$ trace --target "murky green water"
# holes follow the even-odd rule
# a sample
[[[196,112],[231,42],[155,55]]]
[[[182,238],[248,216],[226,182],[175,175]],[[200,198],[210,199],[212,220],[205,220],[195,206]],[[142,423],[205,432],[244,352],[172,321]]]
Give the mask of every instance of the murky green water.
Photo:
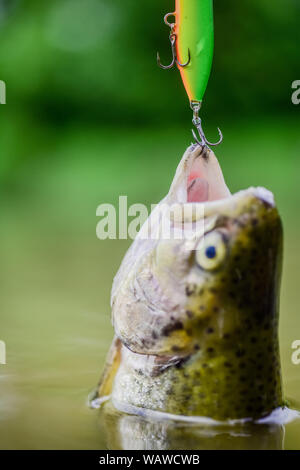
[[[279,426],[251,427],[233,430],[193,428],[189,426],[147,422],[141,418],[115,415],[104,416],[97,410],[87,408],[87,396],[98,381],[106,352],[113,334],[110,322],[109,296],[112,278],[128,245],[128,241],[98,241],[95,235],[96,220],[95,209],[100,202],[110,202],[120,194],[128,194],[132,202],[155,202],[165,193],[182,150],[168,147],[169,137],[158,131],[153,143],[153,133],[118,142],[111,148],[109,139],[102,141],[90,157],[88,152],[83,162],[75,155],[80,139],[56,150],[72,157],[63,159],[58,168],[48,160],[34,169],[29,181],[26,172],[19,177],[18,184],[8,189],[6,201],[1,210],[1,245],[0,294],[1,312],[0,339],[7,343],[7,365],[0,365],[0,445],[1,449],[12,448],[100,449],[139,446],[145,448],[273,448],[300,449],[300,420],[289,423],[284,428]],[[285,254],[281,309],[280,338],[285,395],[295,404],[300,403],[300,367],[291,363],[292,342],[300,338],[300,324],[299,307],[300,226],[297,220],[297,180],[299,173],[291,163],[286,169],[289,180],[283,183],[280,173],[281,150],[285,144],[278,133],[277,140],[272,145],[279,148],[278,154],[270,153],[270,172],[263,171],[269,163],[256,161],[246,177],[245,161],[238,169],[233,163],[235,156],[231,149],[224,147],[225,174],[233,190],[252,184],[265,184],[278,194],[285,230]],[[147,143],[142,165],[138,158],[122,161],[122,151],[139,153],[143,142]],[[113,159],[120,167],[107,166],[108,159]],[[163,150],[156,142],[166,142]],[[105,154],[105,161],[100,159],[101,149]],[[166,158],[163,162],[161,156],[167,148]],[[150,184],[145,186],[145,173]],[[295,163],[298,155],[295,147]]]

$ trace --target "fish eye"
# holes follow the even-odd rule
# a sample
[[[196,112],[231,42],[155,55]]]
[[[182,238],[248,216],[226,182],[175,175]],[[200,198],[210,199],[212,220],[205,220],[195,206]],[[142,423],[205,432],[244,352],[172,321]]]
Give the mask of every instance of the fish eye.
[[[228,250],[226,242],[223,236],[220,232],[214,231],[216,232],[210,232],[204,236],[202,240],[200,241],[196,250],[196,256],[195,256],[198,266],[205,270],[215,270],[222,264],[225,259],[227,255]]]

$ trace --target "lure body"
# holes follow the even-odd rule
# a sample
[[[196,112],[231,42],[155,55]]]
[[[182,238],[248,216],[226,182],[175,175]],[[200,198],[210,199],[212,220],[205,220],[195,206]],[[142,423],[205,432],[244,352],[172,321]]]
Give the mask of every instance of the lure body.
[[[213,0],[176,0],[176,14],[175,12],[176,22],[175,27],[177,55],[180,62],[186,61],[188,51],[190,51],[191,62],[185,67],[178,67],[180,71],[184,86],[190,101],[196,101],[201,102],[206,90],[211,70],[213,56],[214,42],[213,7]]]

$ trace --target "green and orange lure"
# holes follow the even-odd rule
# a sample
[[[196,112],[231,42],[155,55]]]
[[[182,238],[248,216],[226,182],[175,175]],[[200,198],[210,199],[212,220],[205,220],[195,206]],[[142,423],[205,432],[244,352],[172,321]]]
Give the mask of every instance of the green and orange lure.
[[[160,67],[164,69],[170,69],[176,64],[180,71],[183,83],[188,96],[193,113],[193,123],[196,127],[200,136],[200,141],[193,130],[193,135],[196,141],[200,145],[217,145],[221,143],[223,139],[220,129],[218,129],[220,137],[218,142],[212,143],[207,140],[204,134],[199,113],[204,95],[207,87],[212,65],[214,42],[213,0],[175,0],[176,4],[176,8],[175,12],[166,14],[164,20],[165,24],[170,27],[170,34],[169,38],[171,43],[173,59],[169,65],[163,65],[157,52],[157,60]],[[170,15],[175,18],[175,22],[170,24],[169,20]]]

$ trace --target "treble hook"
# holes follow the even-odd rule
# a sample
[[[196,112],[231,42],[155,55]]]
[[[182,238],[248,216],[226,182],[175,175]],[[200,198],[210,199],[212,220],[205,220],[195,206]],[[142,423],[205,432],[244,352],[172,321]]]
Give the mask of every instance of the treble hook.
[[[200,117],[199,116],[199,111],[201,106],[201,102],[193,101],[191,103],[191,107],[193,111],[193,119],[192,121],[195,126],[196,127],[200,137],[201,141],[200,142],[194,130],[192,130],[193,137],[200,146],[216,146],[220,144],[223,140],[223,135],[220,129],[221,128],[218,128],[219,136],[220,137],[218,142],[214,143],[208,141],[204,133],[202,126],[202,121]]]
[[[177,36],[174,31],[175,27],[175,23],[169,23],[168,21],[168,17],[171,16],[175,16],[176,14],[174,11],[173,13],[169,13],[165,15],[164,20],[165,24],[171,28],[171,30],[169,38],[171,44],[172,56],[172,62],[168,65],[162,65],[160,57],[159,52],[157,52],[157,62],[159,66],[163,69],[170,69],[176,64],[181,67],[185,67],[190,64],[191,58],[190,51],[188,48],[188,58],[187,62],[183,64],[179,62],[178,57],[177,59],[176,44]]]

